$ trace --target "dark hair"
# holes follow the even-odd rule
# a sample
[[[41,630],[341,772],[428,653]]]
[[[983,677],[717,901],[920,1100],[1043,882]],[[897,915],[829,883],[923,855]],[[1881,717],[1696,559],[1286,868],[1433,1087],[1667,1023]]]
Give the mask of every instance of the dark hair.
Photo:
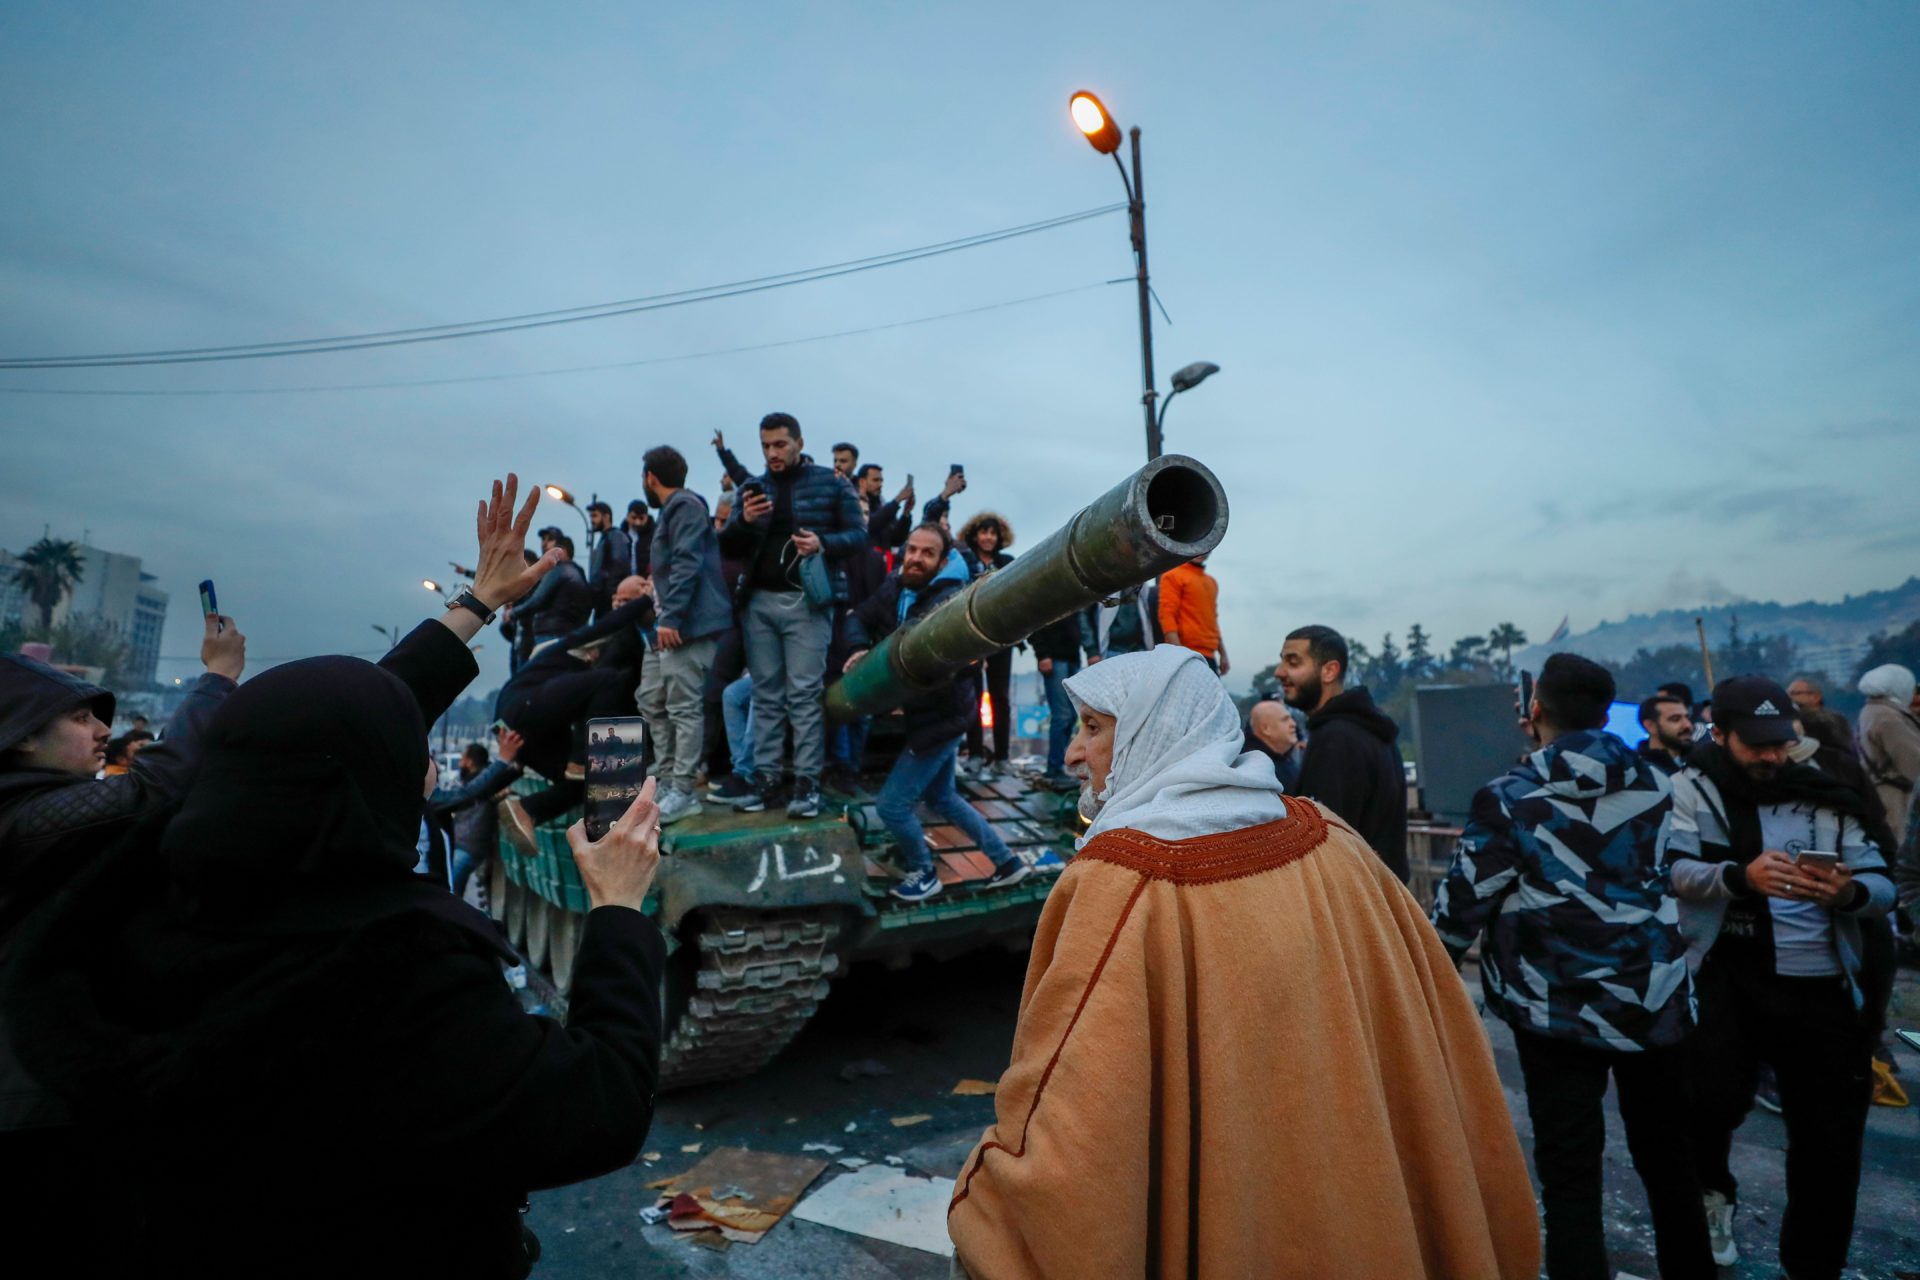
[[[630,515],[637,513],[645,514],[647,510],[647,502],[643,499],[636,499],[630,501],[627,506],[627,513]]]
[[[951,554],[953,546],[952,538],[947,529],[936,522],[928,521],[915,525],[909,532],[909,537],[916,532],[929,532],[933,534],[940,540],[943,560],[946,556]]]
[[[143,742],[156,740],[156,735],[145,729],[131,729],[124,737],[129,743],[137,741]]]
[[[605,501],[595,500],[588,504],[586,509],[589,513],[596,511],[604,513],[610,517],[612,516],[612,509]]]
[[[763,432],[769,430],[783,430],[796,440],[801,439],[801,429],[797,419],[790,414],[778,411],[765,415],[760,422],[759,429]]]
[[[1664,703],[1674,703],[1686,710],[1686,704],[1672,694],[1656,693],[1639,703],[1638,718],[1642,725],[1658,723],[1659,715],[1658,707]]]
[[[831,453],[837,453],[844,450],[852,453],[857,462],[859,455],[859,450],[857,446],[849,442],[841,442],[832,445]]]
[[[109,765],[123,763],[128,759],[129,736],[121,736],[109,741],[105,749],[105,763]]]
[[[644,471],[651,473],[663,486],[675,489],[684,487],[688,470],[686,459],[677,449],[666,445],[660,445],[647,450],[643,456]]]
[[[540,554],[529,548],[523,548],[523,555],[524,561],[527,566],[531,566],[540,559]]]
[[[1577,655],[1563,652],[1549,655],[1535,684],[1535,697],[1541,708],[1542,717],[1555,728],[1565,731],[1591,730],[1604,727],[1616,689],[1614,677],[1603,665]]]
[[[855,480],[864,479],[868,473],[883,470],[881,464],[867,463],[857,466],[854,475]]]
[[[1302,639],[1307,642],[1309,655],[1316,668],[1328,662],[1338,662],[1340,669],[1340,680],[1344,683],[1349,670],[1349,650],[1343,636],[1332,628],[1320,625],[1309,625],[1294,630],[1284,638],[1289,641]]]
[[[558,526],[550,525],[541,528],[536,531],[536,537],[544,539],[549,538],[557,538],[563,536],[562,532]]]
[[[562,548],[567,552],[569,559],[573,558],[575,553],[574,544],[571,538],[564,534],[557,534],[554,540],[556,545]]]
[[[1672,681],[1657,686],[1655,695],[1661,695],[1672,698],[1691,708],[1694,704],[1693,694],[1689,685],[1679,681]]]
[[[476,758],[483,763],[490,760],[490,754],[487,747],[483,743],[477,742],[469,742],[462,752],[463,758]]]

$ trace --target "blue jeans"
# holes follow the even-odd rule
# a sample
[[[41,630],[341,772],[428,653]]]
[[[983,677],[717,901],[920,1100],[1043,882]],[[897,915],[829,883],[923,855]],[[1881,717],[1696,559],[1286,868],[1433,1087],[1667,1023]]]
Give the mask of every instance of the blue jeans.
[[[1046,696],[1049,708],[1049,726],[1046,771],[1056,776],[1064,772],[1066,750],[1075,732],[1075,714],[1073,704],[1065,688],[1065,681],[1080,670],[1080,660],[1076,658],[1052,658],[1051,670],[1043,675]]]
[[[752,775],[752,719],[751,715],[752,675],[742,675],[726,686],[722,693],[723,721],[734,773],[743,778]]]
[[[1002,838],[954,788],[954,767],[961,739],[957,737],[923,753],[904,748],[898,755],[876,801],[876,812],[902,849],[908,869],[916,873],[932,870],[932,856],[916,811],[916,803],[924,800],[934,811],[969,836],[999,868],[1014,856]]]
[[[481,860],[477,855],[463,848],[455,847],[451,858],[450,867],[451,890],[455,897],[463,897],[469,879]]]

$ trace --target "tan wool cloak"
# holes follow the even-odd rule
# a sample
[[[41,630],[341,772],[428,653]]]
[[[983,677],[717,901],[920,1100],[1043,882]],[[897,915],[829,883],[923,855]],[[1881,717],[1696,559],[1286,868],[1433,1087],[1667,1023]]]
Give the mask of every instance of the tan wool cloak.
[[[948,1215],[960,1262],[974,1280],[1038,1277],[1368,1280],[1530,1280],[1540,1272],[1538,1223],[1529,1178],[1484,1031],[1465,988],[1417,904],[1358,837],[1320,806],[1289,796],[1285,819],[1225,834],[1168,842],[1122,828],[1092,838],[1054,888],[1037,929],[1010,1064],[996,1096],[997,1118],[963,1168]]]

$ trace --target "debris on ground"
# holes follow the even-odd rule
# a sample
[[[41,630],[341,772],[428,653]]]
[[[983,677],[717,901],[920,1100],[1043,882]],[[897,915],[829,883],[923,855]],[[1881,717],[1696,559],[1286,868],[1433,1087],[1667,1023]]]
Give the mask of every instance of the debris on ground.
[[[668,1207],[657,1205],[640,1209],[638,1216],[648,1225],[655,1225],[667,1219],[670,1211]]]
[[[651,1163],[659,1161],[662,1157],[662,1152],[648,1152],[643,1154],[642,1159],[646,1162]]]
[[[713,1232],[729,1243],[755,1243],[790,1211],[803,1192],[828,1167],[824,1160],[730,1147],[717,1148],[686,1172],[647,1185],[662,1192],[669,1225],[676,1231],[696,1233]]]
[[[844,1157],[837,1161],[839,1165],[851,1170],[857,1170],[871,1163],[866,1159],[858,1157]]]
[[[961,1079],[952,1090],[954,1096],[984,1096],[996,1094],[997,1082],[974,1079]]]
[[[824,1142],[811,1142],[802,1144],[802,1152],[820,1152],[831,1156],[839,1154],[844,1148],[835,1144]]]
[[[856,1132],[857,1128],[856,1122],[849,1121],[844,1128],[844,1132],[851,1134],[852,1133]]]
[[[892,1075],[892,1069],[884,1063],[872,1058],[867,1058],[848,1062],[840,1070],[838,1074],[843,1081],[851,1082],[863,1078],[877,1078]]]
[[[931,1120],[932,1116],[928,1114],[916,1114],[904,1116],[896,1116],[891,1119],[891,1124],[898,1129],[915,1125]]]
[[[695,1143],[683,1145],[680,1149],[682,1153],[693,1154],[701,1151],[703,1143]]]
[[[899,1169],[874,1165],[832,1180],[808,1196],[793,1211],[794,1218],[946,1257],[954,1254],[947,1230],[946,1213],[955,1186],[951,1178],[917,1178]]]
[[[904,1166],[904,1160],[897,1156],[890,1155],[885,1157],[885,1163],[891,1166],[899,1167]]]

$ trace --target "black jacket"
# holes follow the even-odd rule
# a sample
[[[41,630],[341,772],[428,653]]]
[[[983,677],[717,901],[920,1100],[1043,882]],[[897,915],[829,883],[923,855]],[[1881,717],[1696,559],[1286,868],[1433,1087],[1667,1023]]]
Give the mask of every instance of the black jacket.
[[[1308,718],[1309,739],[1297,791],[1320,801],[1357,831],[1403,883],[1410,877],[1407,850],[1407,797],[1404,765],[1396,744],[1398,726],[1376,706],[1366,689],[1355,687],[1332,699]]]
[[[1638,744],[1635,749],[1637,756],[1664,774],[1670,777],[1686,767],[1685,760],[1676,760],[1672,754],[1655,743],[1650,737]]]
[[[512,610],[515,627],[531,627],[531,635],[536,642],[559,637],[587,624],[594,610],[594,594],[585,574],[577,564],[567,560],[554,567],[539,583],[525,601]]]
[[[870,648],[905,625],[914,624],[968,584],[960,574],[944,570],[912,601],[903,624],[900,618],[901,581],[898,573],[887,576],[876,591],[857,608],[849,611],[842,624],[842,643],[847,652]],[[964,735],[973,711],[975,688],[973,671],[970,667],[957,674],[947,686],[909,698],[903,705],[907,746],[914,751],[927,751]]]
[[[415,899],[371,920],[335,928],[238,921],[211,928],[169,909],[164,862],[138,847],[103,865],[63,903],[60,916],[24,943],[25,980],[40,996],[21,1015],[33,1038],[23,1058],[63,1092],[100,1181],[93,1190],[104,1223],[139,1261],[126,1274],[173,1277],[397,1275],[472,1278],[526,1276],[519,1210],[529,1192],[617,1171],[637,1156],[651,1120],[660,1038],[658,991],[665,944],[651,920],[622,906],[588,914],[565,1024],[525,1014],[500,975],[512,960],[486,918],[422,879]]]
[[[1036,630],[1027,638],[1036,659],[1053,659],[1076,660],[1080,657],[1081,616],[1078,611]]]
[[[791,518],[793,529],[807,529],[819,536],[837,601],[847,600],[846,561],[868,545],[864,508],[849,482],[832,469],[805,462],[792,471],[790,481],[777,481],[770,473],[757,478],[778,505],[777,487],[790,487]],[[745,501],[735,500],[726,526],[718,535],[718,549],[723,556],[740,557],[748,563],[746,578],[751,581],[755,560],[767,535],[768,523],[755,524],[745,519]]]

